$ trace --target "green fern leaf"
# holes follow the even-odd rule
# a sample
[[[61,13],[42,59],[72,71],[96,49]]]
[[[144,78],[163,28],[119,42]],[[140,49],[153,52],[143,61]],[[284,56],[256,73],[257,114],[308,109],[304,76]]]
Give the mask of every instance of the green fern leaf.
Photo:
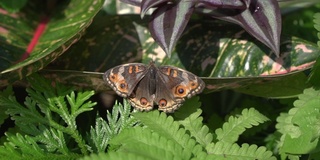
[[[44,151],[38,145],[36,141],[35,141],[30,137],[26,135],[23,137],[21,134],[17,133],[16,135],[6,134],[8,142],[5,142],[3,147],[2,145],[0,148],[0,157],[20,157],[18,158],[24,157],[28,157],[32,156],[37,157],[44,157],[45,155]]]
[[[320,95],[320,91],[310,88],[304,90],[303,94],[298,96],[299,99],[294,102],[294,108],[290,109],[288,113],[282,113],[277,120],[278,124],[275,126],[282,135],[280,145],[281,146],[280,151],[281,153],[290,154],[308,154],[312,152],[320,149],[318,146],[320,134],[320,98],[319,100]],[[295,147],[297,143],[300,147]]]
[[[68,95],[66,95],[67,100],[71,107],[70,106],[71,110],[70,115],[75,119],[78,115],[84,112],[92,110],[94,105],[96,105],[96,103],[92,103],[91,101],[87,102],[86,102],[90,97],[94,95],[94,92],[90,91],[86,91],[84,92],[78,92],[76,97],[75,92],[72,92]]]
[[[125,130],[111,140],[110,143],[115,146],[121,146],[116,151],[120,151],[136,154],[140,156],[152,159],[157,159],[161,156],[161,159],[191,159],[191,153],[183,148],[180,144],[166,138],[162,136],[157,133],[152,131],[148,128],[138,127],[129,128]]]
[[[22,133],[26,134],[26,139],[29,138],[30,142],[34,142],[33,146],[40,148],[46,153],[52,152],[65,154],[71,154],[66,145],[67,144],[66,139],[70,140],[70,136],[76,143],[83,154],[87,154],[89,148],[77,129],[76,118],[80,113],[91,110],[96,103],[87,100],[95,93],[93,91],[81,92],[75,93],[69,88],[57,83],[55,87],[51,86],[51,82],[35,74],[28,78],[32,88],[27,88],[28,96],[25,100],[24,105],[19,103],[12,94],[6,94],[2,93],[0,100],[1,107],[6,109],[6,114],[10,115]],[[5,144],[12,144],[10,149],[10,145],[4,145],[4,149],[12,150],[16,147],[23,146],[22,141],[18,144],[17,138],[12,138],[8,137],[9,142]],[[21,150],[22,154],[28,150]],[[19,140],[22,137],[17,136]],[[23,145],[28,146],[28,143]],[[35,156],[38,154],[32,154]]]
[[[91,154],[90,156],[86,156],[80,159],[81,160],[100,160],[104,159],[109,160],[126,160],[124,159],[133,160],[150,160],[150,158],[145,158],[147,157],[140,156],[136,154],[124,152],[112,152],[112,151],[107,153]]]
[[[189,131],[191,136],[195,138],[198,143],[204,147],[205,147],[210,143],[211,143],[213,139],[213,135],[209,132],[209,128],[205,125],[202,124],[203,118],[199,116],[201,115],[202,111],[200,108],[201,104],[198,102],[199,98],[198,97],[194,97],[190,99],[189,98],[186,102],[178,111],[174,113],[175,117],[176,117],[181,120],[177,121],[183,125],[185,129]]]
[[[130,115],[131,106],[127,100],[125,100],[123,105],[117,102],[115,104],[113,107],[112,113],[108,112],[107,113],[107,120],[109,121],[106,121],[100,117],[98,117],[97,116],[95,128],[91,127],[90,134],[93,146],[95,147],[94,150],[95,153],[105,152],[106,149],[110,139],[111,139],[120,133],[123,129],[131,127],[138,122]]]
[[[63,132],[59,130],[57,130],[53,128],[47,128],[44,126],[39,126],[40,130],[42,130],[43,133],[35,137],[35,139],[45,145],[47,151],[53,153],[60,153],[66,155],[70,153],[70,152],[66,144],[65,138]]]
[[[315,23],[314,27],[318,32],[318,39],[319,37],[318,45],[320,48],[320,13],[316,13],[314,16],[314,23]]]
[[[93,149],[94,154],[95,153],[98,153],[105,152],[106,149],[110,139],[110,137],[107,133],[108,124],[107,124],[105,120],[100,117],[97,117],[96,119],[96,123],[94,128],[92,127],[91,126],[90,133],[91,146],[95,147]]]
[[[1,125],[5,122],[3,121],[9,117],[6,113],[5,115],[6,108],[0,105],[0,126],[1,128]],[[2,96],[6,97],[13,96],[14,92],[13,94],[12,86],[9,86],[1,92],[0,93],[0,97]],[[0,99],[0,103],[1,105],[1,97]]]
[[[224,123],[222,128],[218,128],[215,132],[217,136],[217,140],[224,142],[233,143],[237,141],[240,134],[244,132],[246,128],[251,128],[251,127],[259,125],[261,123],[268,121],[269,119],[263,115],[253,108],[249,108],[251,109],[245,109],[243,110],[241,115],[237,117],[231,116],[229,117],[228,122]]]
[[[217,159],[230,159],[245,160],[250,159],[269,160],[275,160],[276,158],[272,156],[272,152],[271,151],[267,151],[265,147],[259,147],[256,145],[254,145],[242,144],[241,148],[238,144],[233,144],[222,142],[217,142],[216,144],[212,143],[207,146],[207,150],[210,158]]]
[[[320,75],[319,77],[320,73],[320,57],[318,57],[316,61],[311,70],[311,72],[308,79],[308,82],[312,84],[314,88],[320,89]],[[315,23],[314,27],[318,32],[318,39],[319,39],[317,43],[320,48],[320,13],[316,13],[314,16],[314,23]]]
[[[203,148],[193,139],[187,134],[185,129],[184,128],[180,128],[180,124],[172,119],[174,118],[170,116],[168,116],[162,112],[160,113],[156,110],[145,113],[147,112],[138,112],[133,114],[134,117],[141,121],[142,125],[143,124],[160,135],[169,140],[171,140],[190,152],[191,152],[196,156],[197,154],[201,154],[202,151],[203,153]]]

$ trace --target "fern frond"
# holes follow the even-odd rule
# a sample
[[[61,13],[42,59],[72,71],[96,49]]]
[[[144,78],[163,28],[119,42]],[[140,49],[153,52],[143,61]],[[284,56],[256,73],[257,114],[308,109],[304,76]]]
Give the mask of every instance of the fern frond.
[[[94,105],[96,105],[96,103],[92,103],[91,101],[87,102],[87,101],[90,97],[94,95],[94,92],[92,91],[87,91],[83,92],[78,92],[76,96],[75,92],[71,92],[71,93],[66,95],[66,97],[70,106],[71,106],[70,109],[71,109],[70,114],[74,119],[80,114],[84,112],[92,110]]]
[[[312,68],[308,78],[308,83],[312,84],[314,88],[319,89],[320,89],[320,61],[320,57],[318,57]],[[313,19],[314,24],[314,28],[318,31],[317,36],[318,34],[318,40],[317,44],[319,47],[320,49],[320,13],[316,13],[314,16],[314,21]]]
[[[107,130],[108,126],[105,120],[100,117],[97,117],[96,120],[95,127],[91,127],[90,132],[90,138],[91,146],[94,147],[93,150],[94,153],[98,153],[105,152],[106,149],[110,139],[109,135],[107,134]]]
[[[70,153],[70,152],[66,144],[65,138],[63,132],[59,130],[52,128],[47,128],[44,126],[39,126],[41,129],[43,133],[35,137],[35,139],[43,144],[45,144],[46,149],[48,152],[59,153],[66,155]]]
[[[174,113],[174,116],[181,120],[177,121],[184,126],[184,128],[189,131],[191,136],[195,138],[198,143],[204,147],[205,147],[210,143],[211,143],[213,139],[213,135],[209,132],[209,128],[205,125],[202,123],[203,119],[200,115],[201,115],[202,111],[200,108],[200,103],[198,102],[199,98],[198,97],[194,97],[186,101],[186,102],[178,111]]]
[[[156,111],[144,112],[138,112],[133,114],[134,117],[141,121],[142,125],[143,124],[160,135],[169,140],[171,140],[178,144],[182,147],[195,155],[199,154],[203,152],[203,148],[193,139],[187,134],[185,129],[184,128],[180,128],[180,124],[172,119],[174,118],[170,116],[168,116],[164,113],[163,112],[159,113],[159,111],[155,110]]]
[[[152,159],[157,159],[161,156],[161,159],[191,159],[191,152],[183,148],[180,144],[166,138],[162,136],[157,133],[152,131],[148,128],[145,128],[138,126],[137,127],[129,128],[120,133],[119,135],[113,138],[110,142],[113,146],[121,146],[116,151],[121,151],[138,155],[144,157]]]
[[[0,103],[2,107],[6,109],[6,113],[15,121],[15,125],[19,127],[21,132],[25,133],[27,137],[32,138],[32,140],[36,142],[34,145],[38,146],[46,152],[59,152],[63,154],[71,154],[66,145],[65,139],[70,139],[71,136],[77,144],[83,154],[87,154],[88,148],[83,138],[77,129],[76,118],[80,113],[91,110],[93,105],[97,104],[88,100],[94,93],[94,91],[80,92],[76,93],[71,90],[71,88],[56,83],[56,87],[51,86],[51,82],[35,74],[28,78],[32,88],[27,88],[28,96],[25,100],[24,105],[19,103],[12,94],[2,94],[0,97]],[[8,139],[10,143],[19,146],[18,141],[10,142],[16,139]]]
[[[13,96],[14,93],[13,92],[12,86],[8,86],[7,88],[0,92],[0,104],[1,104],[1,102],[2,98],[1,97],[5,97]],[[7,116],[9,115],[5,114],[6,108],[4,106],[0,105],[0,126],[1,128],[1,125],[5,122],[3,121],[9,117]]]
[[[259,125],[261,123],[268,121],[269,119],[263,115],[253,108],[249,108],[251,109],[245,109],[243,110],[241,115],[236,118],[237,117],[231,116],[229,117],[228,122],[224,123],[222,128],[218,128],[215,132],[217,136],[217,140],[224,142],[232,143],[236,142],[240,134],[244,132],[246,128],[251,128],[251,127]]]
[[[281,147],[280,150],[281,153],[290,154],[308,154],[314,150],[318,150],[318,142],[320,139],[320,91],[310,88],[304,90],[303,94],[299,95],[297,100],[294,103],[294,108],[290,109],[288,113],[282,113],[277,120],[276,128],[282,135],[280,143],[279,143]],[[295,147],[297,143],[300,147]]]
[[[28,157],[32,156],[37,157],[43,157],[45,156],[45,152],[38,146],[37,142],[32,139],[31,137],[27,136],[28,135],[22,136],[21,134],[17,133],[16,135],[6,134],[7,140],[10,142],[5,142],[3,146],[0,147],[0,157],[20,157],[18,158],[24,157]]]
[[[100,117],[97,117],[95,127],[91,127],[90,132],[90,136],[93,146],[95,147],[94,150],[95,153],[105,152],[106,149],[110,139],[111,139],[120,133],[123,129],[131,127],[138,122],[130,115],[131,111],[131,106],[127,100],[124,100],[124,104],[122,106],[120,103],[116,102],[113,108],[111,113],[107,111],[107,121],[106,121]]]
[[[112,151],[107,153],[91,154],[90,156],[86,156],[80,159],[81,160],[100,160],[104,159],[109,160],[126,160],[124,159],[133,160],[150,160],[150,158],[145,158],[147,157],[140,156],[136,154],[124,152],[112,152]]]
[[[222,159],[220,158],[229,159],[234,159],[241,160],[241,159],[245,160],[250,159],[269,160],[276,160],[276,157],[272,156],[272,152],[267,150],[265,147],[259,147],[256,145],[241,144],[241,148],[238,144],[234,144],[218,141],[220,142],[209,144],[206,149],[207,149],[210,158],[217,159]]]
[[[318,40],[318,45],[320,48],[320,13],[316,13],[314,16],[314,23],[315,23],[314,27],[318,32],[318,36],[319,42]]]

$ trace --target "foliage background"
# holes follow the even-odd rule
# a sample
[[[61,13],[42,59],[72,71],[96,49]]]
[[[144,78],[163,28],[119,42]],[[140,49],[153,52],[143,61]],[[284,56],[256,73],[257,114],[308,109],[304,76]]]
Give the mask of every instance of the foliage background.
[[[46,30],[30,56],[20,63],[16,63],[31,38],[41,16],[38,8],[34,6],[40,1],[26,2],[17,14],[1,13],[2,24],[9,32],[1,32],[1,85],[3,89],[0,99],[1,142],[0,155],[11,159],[28,158],[73,159],[97,159],[101,158],[122,159],[126,158],[135,159],[174,159],[249,159],[319,159],[319,153],[319,77],[319,61],[315,61],[319,55],[319,33],[320,27],[319,4],[312,3],[306,4],[294,1],[289,4],[281,3],[283,14],[282,26],[284,38],[281,46],[283,55],[281,59],[285,61],[283,67],[274,71],[275,57],[270,56],[270,62],[260,68],[252,67],[246,68],[245,64],[261,66],[261,55],[265,55],[268,49],[238,27],[221,21],[211,21],[202,17],[195,17],[179,41],[171,57],[167,57],[152,40],[146,29],[146,20],[136,15],[125,15],[119,13],[136,11],[117,1],[106,1],[107,5],[100,11],[103,1],[87,1],[74,8],[76,1],[70,1],[58,4]],[[109,89],[101,82],[101,72],[118,64],[141,61],[147,64],[151,57],[156,57],[157,63],[174,65],[191,71],[203,77],[207,85],[205,93],[189,100],[176,113],[168,115],[154,111],[146,113],[135,113],[126,102],[113,104],[114,98],[100,91]],[[195,42],[193,47],[187,47],[191,40],[198,42],[208,42],[196,49],[197,53],[191,48],[200,44]],[[289,50],[287,46],[305,46],[312,54],[303,49]],[[15,81],[34,72],[38,72],[25,80]],[[233,70],[222,62],[229,62],[238,69]],[[248,52],[240,56],[236,53],[244,50]],[[87,11],[90,7],[94,8],[91,13]]]

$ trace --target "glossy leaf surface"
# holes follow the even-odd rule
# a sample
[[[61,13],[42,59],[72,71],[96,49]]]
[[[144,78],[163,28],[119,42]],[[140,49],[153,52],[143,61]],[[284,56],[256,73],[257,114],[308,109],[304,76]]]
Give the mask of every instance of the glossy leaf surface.
[[[157,64],[164,64],[176,66],[184,68],[204,78],[207,85],[206,93],[226,89],[235,89],[241,92],[260,96],[273,97],[283,97],[295,95],[301,92],[305,85],[306,76],[300,72],[312,67],[316,58],[319,54],[319,48],[314,44],[295,37],[284,37],[281,47],[281,55],[278,59],[268,47],[253,38],[238,26],[228,24],[219,24],[212,22],[201,23],[193,22],[187,27],[186,32],[181,38],[171,58],[165,57],[165,53],[155,46],[147,31],[147,21],[141,21],[138,16],[110,16],[99,14],[93,23],[88,29],[86,35],[64,55],[49,68],[56,70],[43,72],[49,77],[57,79],[66,83],[70,83],[83,87],[93,88],[97,90],[107,90],[101,78],[103,72],[112,67],[122,64],[132,62],[143,62],[148,64],[151,59],[155,59]],[[110,21],[103,24],[101,19],[109,19]],[[84,45],[91,40],[91,45]],[[282,86],[281,92],[277,89]],[[81,72],[81,70],[86,71],[91,72]],[[121,28],[116,26],[124,26]]]
[[[92,19],[100,9],[102,6],[103,0],[90,0],[88,1],[71,1],[58,3],[50,16],[48,16],[49,21],[46,25],[45,31],[44,31],[28,58],[20,62],[19,61],[24,53],[27,49],[30,42],[35,33],[35,30],[39,24],[39,22],[44,15],[41,6],[44,5],[43,1],[29,1],[27,5],[18,13],[11,14],[2,9],[0,13],[0,72],[0,86],[4,86],[18,79],[21,79],[28,75],[41,69],[54,60],[59,56],[81,37],[85,28],[91,23]]]

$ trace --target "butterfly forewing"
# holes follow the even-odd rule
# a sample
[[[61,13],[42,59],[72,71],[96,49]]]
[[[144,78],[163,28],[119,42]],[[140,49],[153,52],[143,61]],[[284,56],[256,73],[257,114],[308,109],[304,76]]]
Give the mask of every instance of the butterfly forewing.
[[[106,72],[103,77],[104,79],[111,88],[116,91],[117,94],[123,97],[128,98],[130,102],[133,106],[139,110],[145,110],[147,111],[152,109],[155,102],[159,107],[158,109],[167,112],[173,112],[180,107],[187,97],[189,98],[196,94],[201,93],[205,86],[205,83],[198,77],[190,72],[184,70],[179,68],[170,66],[166,66],[156,67],[152,61],[149,65],[145,65],[140,63],[132,63],[118,66],[111,69]]]
[[[136,86],[145,75],[148,71],[148,66],[145,65],[141,63],[131,63],[129,64],[128,64],[117,66],[106,71],[103,77],[104,79],[113,90],[120,96],[125,97],[129,97],[132,93]]]

